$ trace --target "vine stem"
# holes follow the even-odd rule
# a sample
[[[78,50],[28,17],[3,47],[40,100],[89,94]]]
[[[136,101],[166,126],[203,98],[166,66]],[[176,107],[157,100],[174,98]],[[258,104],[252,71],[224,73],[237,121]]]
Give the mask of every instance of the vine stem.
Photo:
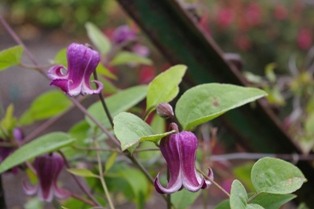
[[[114,209],[114,206],[109,192],[105,181],[104,179],[104,175],[103,170],[102,163],[100,155],[100,151],[98,151],[96,152],[97,156],[98,165],[99,173],[99,178],[101,182],[107,199],[110,207],[112,209]],[[99,145],[97,141],[95,139],[94,141],[95,147],[99,148]]]
[[[78,178],[78,177],[73,174],[70,173],[70,174],[76,182],[80,188],[93,202],[96,206],[102,206],[99,203],[87,189],[83,186],[81,182]],[[71,167],[68,161],[62,151],[59,150],[58,152],[61,156],[62,157],[66,167],[69,169],[71,168]]]
[[[112,129],[114,125],[113,123],[113,119],[108,108],[108,107],[102,94],[102,92],[101,92],[98,94],[103,107],[104,107],[105,112],[107,116],[112,127]],[[96,70],[93,73],[93,75],[96,81],[97,79],[98,81],[98,76]]]
[[[85,107],[80,104],[77,100],[71,97],[69,99],[88,117],[105,133],[120,149],[120,144],[118,140],[105,128],[100,123],[100,122],[95,119],[85,108]]]
[[[230,194],[224,189],[216,182],[208,177],[204,172],[198,169],[197,170],[198,172],[202,174],[205,179],[209,181],[213,184],[224,193],[229,197],[227,198],[230,198]]]

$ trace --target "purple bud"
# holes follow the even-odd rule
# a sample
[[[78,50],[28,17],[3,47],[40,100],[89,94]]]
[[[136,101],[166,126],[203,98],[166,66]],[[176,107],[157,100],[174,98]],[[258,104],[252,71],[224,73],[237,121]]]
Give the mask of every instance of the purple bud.
[[[119,44],[130,41],[135,41],[136,39],[136,35],[135,31],[130,28],[130,27],[126,25],[122,25],[114,30],[112,37],[114,43]]]
[[[159,116],[163,118],[174,118],[174,114],[172,106],[168,103],[164,102],[162,103],[160,103],[157,107],[156,111]]]

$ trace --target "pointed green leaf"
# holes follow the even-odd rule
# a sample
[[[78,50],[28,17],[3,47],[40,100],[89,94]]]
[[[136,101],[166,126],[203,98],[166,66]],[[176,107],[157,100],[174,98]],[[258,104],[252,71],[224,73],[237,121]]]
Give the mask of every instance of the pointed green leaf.
[[[99,63],[96,69],[96,72],[108,78],[115,79],[117,79],[116,75],[115,75],[109,71],[110,70],[106,68],[103,64]]]
[[[85,23],[85,27],[87,31],[88,36],[91,41],[97,48],[100,52],[100,53],[104,55],[108,53],[109,52],[111,48],[111,44],[109,40],[101,30],[97,28],[97,26],[90,22]]]
[[[98,178],[98,175],[95,174],[90,171],[91,170],[76,168],[70,168],[72,169],[67,169],[67,171],[77,176],[86,177],[91,177]]]
[[[0,164],[0,173],[1,173],[9,169],[33,158],[44,154],[47,153],[52,152],[70,144],[75,141],[66,134],[61,132],[53,132],[37,138],[16,150]]]
[[[19,121],[20,126],[21,125],[26,125],[30,124],[35,121],[40,120],[47,119],[51,117],[55,116],[65,110],[71,105],[71,101],[67,98],[65,94],[60,91],[56,90],[52,91],[50,91],[43,94],[36,98],[32,103],[29,109],[25,112],[24,112]]]
[[[236,180],[234,180],[232,184],[230,196],[230,205],[231,209],[246,209],[248,197],[247,193],[244,187],[240,181]]]
[[[254,186],[257,192],[265,192],[275,194],[288,194],[293,192],[299,189],[306,180],[302,173],[297,167],[290,163],[283,160],[278,159],[274,158],[266,157],[257,161],[254,165],[251,172],[251,179]]]
[[[251,199],[250,203],[258,204],[267,209],[277,209],[279,208],[286,203],[290,201],[296,197],[296,195],[290,194],[276,194],[262,193],[260,194],[252,200]]]
[[[12,66],[18,65],[20,63],[24,48],[23,47],[23,46],[18,45],[20,46],[15,46],[4,50],[0,52],[0,71]]]
[[[58,52],[57,53],[55,56],[54,61],[56,64],[60,64],[66,67],[68,66],[67,62],[67,58],[66,54],[67,48],[64,48],[62,49]]]
[[[140,56],[135,53],[124,51],[122,51],[115,56],[110,63],[110,65],[114,65],[113,66],[117,65],[134,64],[152,65],[152,61],[149,58]]]
[[[147,96],[147,104],[146,111],[152,112],[156,107],[159,103],[172,101],[177,95],[179,91],[179,87],[178,86],[181,82],[182,78],[184,75],[186,71],[187,67],[184,65],[177,65],[170,68],[164,72],[155,77],[153,81],[151,81],[148,87]]]
[[[122,151],[123,151],[134,145],[139,142],[148,141],[157,142],[164,137],[168,135],[173,132],[168,132],[160,134],[155,134],[150,126],[144,121],[135,115],[130,113],[123,112],[114,117],[114,131],[121,144]]]
[[[145,85],[139,85],[141,86],[137,86],[126,89],[106,98],[106,103],[110,112],[113,118],[115,116],[120,112],[125,111],[129,109],[138,103],[145,98],[147,90],[147,86]],[[103,107],[100,101],[95,103],[88,108],[88,112],[98,121],[105,127],[108,128],[110,127],[110,124]],[[95,126],[94,122],[93,122],[87,117],[85,117],[87,122],[93,127]]]
[[[113,152],[107,160],[105,164],[105,170],[106,172],[113,166],[117,156],[117,152]]]
[[[230,202],[227,198],[227,200],[225,200],[219,203],[214,209],[230,209]]]
[[[247,204],[246,209],[263,209],[265,208],[257,204]]]
[[[176,192],[171,195],[171,203],[173,204],[174,208],[179,209],[183,209],[193,204],[194,201],[198,198],[201,193],[200,191],[196,192],[189,192],[189,191],[185,189],[181,189],[183,190]]]
[[[16,119],[13,114],[14,112],[14,105],[12,104],[10,104],[7,109],[4,117],[0,122],[1,127],[0,128],[0,138],[2,138],[3,136],[4,139],[8,137],[5,137],[12,131],[15,126],[16,122]]]
[[[226,84],[211,83],[209,84],[204,84],[196,86],[188,90],[181,96],[176,105],[175,111],[178,119],[184,130],[190,130],[194,127],[201,124],[209,121],[217,117],[230,110],[256,100],[266,95],[266,93],[259,89],[247,87],[243,87],[234,85]]]

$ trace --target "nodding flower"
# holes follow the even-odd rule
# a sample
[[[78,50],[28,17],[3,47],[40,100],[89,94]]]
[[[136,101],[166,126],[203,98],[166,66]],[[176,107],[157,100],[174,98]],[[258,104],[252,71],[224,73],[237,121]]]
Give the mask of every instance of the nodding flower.
[[[90,76],[95,70],[97,66],[100,61],[100,56],[98,52],[82,44],[72,43],[67,49],[67,53],[68,69],[61,65],[56,65],[49,69],[47,74],[51,81],[50,85],[54,85],[58,87],[68,95],[71,96],[76,96],[80,94],[84,95],[89,94],[99,94],[103,88],[103,84],[99,81],[94,80],[93,82],[97,84],[97,89],[92,89],[90,86]],[[66,72],[63,71],[66,70]]]
[[[167,186],[165,187],[162,186],[159,181],[159,173],[154,182],[155,188],[157,192],[164,194],[170,194],[182,189],[183,187],[191,192],[195,192],[201,189],[203,189],[212,184],[202,176],[197,173],[195,166],[196,153],[197,147],[197,138],[192,132],[184,131],[183,132],[177,133],[172,134],[162,139],[160,143],[160,148],[161,152],[165,159],[167,163],[169,171],[169,181]],[[213,179],[213,173],[211,169],[209,169],[209,173],[208,175],[210,179]]]
[[[34,162],[34,166],[38,180],[38,185],[34,186],[27,186],[23,181],[23,188],[27,195],[34,195],[36,192],[40,201],[45,202],[51,202],[54,196],[61,199],[68,197],[70,193],[67,191],[62,189],[57,186],[57,180],[60,173],[63,167],[63,160],[59,155],[53,154],[48,154],[35,158]]]

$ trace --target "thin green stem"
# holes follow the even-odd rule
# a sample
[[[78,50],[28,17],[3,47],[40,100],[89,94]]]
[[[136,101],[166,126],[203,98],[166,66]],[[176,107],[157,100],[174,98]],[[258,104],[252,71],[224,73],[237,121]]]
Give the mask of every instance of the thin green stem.
[[[80,201],[85,203],[89,205],[94,207],[97,206],[98,206],[98,205],[94,203],[94,202],[82,197],[82,196],[79,195],[74,193],[69,194],[72,196],[70,197],[76,198],[74,199],[80,200]]]
[[[167,197],[167,209],[171,209],[172,204],[171,203],[171,194],[168,194]],[[167,179],[169,183],[170,175],[169,169],[167,166]]]
[[[121,153],[121,150],[112,148],[98,148],[92,147],[88,148],[76,146],[73,146],[74,149],[82,150],[91,151],[102,151],[113,152],[117,152]]]
[[[261,194],[260,192],[258,193],[257,193],[250,197],[247,201],[248,202],[252,201],[252,200]]]
[[[70,174],[76,182],[80,188],[87,196],[87,197],[91,199],[96,206],[100,206],[100,204],[98,202],[93,196],[86,188],[81,182],[78,177],[70,173]],[[59,150],[58,152],[61,156],[63,159],[64,163],[66,167],[66,168],[70,169],[71,167],[68,161],[62,151]]]
[[[70,99],[74,104],[75,105],[88,117],[109,137],[110,141],[111,139],[120,149],[120,144],[118,140],[104,127],[100,123],[100,122],[95,119],[86,109],[85,107],[81,105],[78,101],[73,98],[70,97]]]
[[[113,120],[107,105],[104,98],[102,94],[102,93],[101,91],[98,95],[106,114],[110,123],[113,129],[114,123],[113,125]],[[98,78],[96,70],[93,73],[95,80],[98,80]]]
[[[198,172],[202,174],[205,179],[209,181],[213,184],[224,193],[230,198],[230,194],[224,189],[216,182],[210,178],[203,172],[201,170],[197,169]]]
[[[104,175],[103,170],[102,163],[100,155],[100,151],[95,152],[97,153],[98,168],[99,172],[99,178],[103,187],[104,191],[110,207],[112,209],[114,209],[114,206],[109,192],[105,181],[104,179]],[[94,141],[95,147],[99,148],[99,145],[97,141],[95,139]]]

